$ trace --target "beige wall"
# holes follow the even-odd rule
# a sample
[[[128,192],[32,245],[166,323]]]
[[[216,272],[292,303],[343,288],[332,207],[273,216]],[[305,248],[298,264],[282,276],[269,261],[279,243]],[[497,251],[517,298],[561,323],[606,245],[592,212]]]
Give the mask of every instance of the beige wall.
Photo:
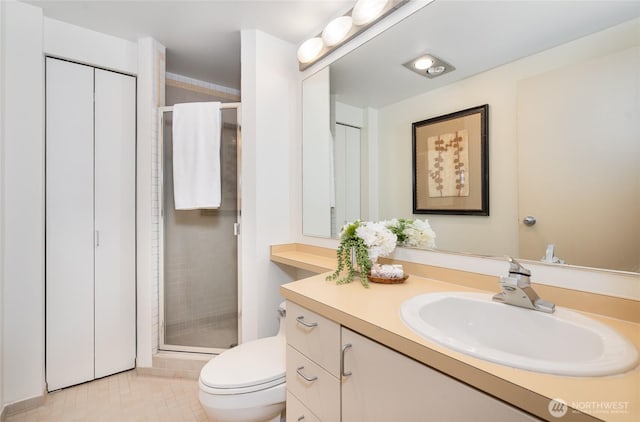
[[[438,235],[436,242],[439,249],[494,255],[518,255],[518,230],[517,135],[517,90],[519,81],[547,71],[594,58],[627,48],[637,43],[637,20],[500,67],[454,84],[402,101],[379,110],[379,151],[380,219],[412,215],[411,123],[429,118],[484,104],[489,104],[490,217],[462,216],[420,215],[427,218]]]
[[[520,219],[527,215],[536,216],[537,222],[533,227],[519,226],[520,249],[518,257],[535,260],[540,259],[548,244],[555,244],[555,254],[568,264],[640,272],[640,256],[640,155],[640,46],[631,48],[544,73],[522,81],[518,90],[519,201]]]

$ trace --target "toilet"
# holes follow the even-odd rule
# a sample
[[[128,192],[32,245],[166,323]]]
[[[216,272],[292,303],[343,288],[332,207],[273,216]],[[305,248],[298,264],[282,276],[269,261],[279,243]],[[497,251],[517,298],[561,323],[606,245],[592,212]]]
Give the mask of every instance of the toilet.
[[[279,306],[280,326],[278,335],[244,343],[222,353],[208,362],[202,369],[199,379],[199,401],[210,418],[217,422],[280,422],[285,406],[286,394],[285,371],[285,353],[286,349],[285,328],[286,307],[284,302]]]

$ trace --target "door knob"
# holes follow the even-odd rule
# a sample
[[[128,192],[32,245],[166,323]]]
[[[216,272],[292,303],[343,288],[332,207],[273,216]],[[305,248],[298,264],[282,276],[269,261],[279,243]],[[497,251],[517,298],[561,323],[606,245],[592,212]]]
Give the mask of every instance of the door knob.
[[[528,216],[523,219],[523,224],[530,227],[531,226],[535,225],[537,220],[536,221],[536,217],[532,216]]]

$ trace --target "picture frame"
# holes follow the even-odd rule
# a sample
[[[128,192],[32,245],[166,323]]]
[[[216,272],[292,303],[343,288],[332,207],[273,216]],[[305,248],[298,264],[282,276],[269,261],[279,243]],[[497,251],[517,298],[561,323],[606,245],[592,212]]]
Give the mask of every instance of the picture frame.
[[[471,215],[489,216],[489,165],[488,104],[478,106],[412,123],[413,204],[413,214]]]

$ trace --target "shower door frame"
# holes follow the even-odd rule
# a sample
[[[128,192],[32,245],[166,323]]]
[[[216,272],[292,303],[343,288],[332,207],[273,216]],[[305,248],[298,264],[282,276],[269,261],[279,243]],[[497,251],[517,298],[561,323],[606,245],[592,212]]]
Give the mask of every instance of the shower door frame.
[[[215,348],[173,345],[165,343],[164,264],[164,145],[164,112],[173,112],[173,106],[160,106],[158,110],[158,197],[159,204],[158,237],[158,301],[158,351],[183,352],[213,354],[219,354],[228,349],[222,348]],[[234,225],[234,233],[236,237],[237,257],[237,291],[238,295],[237,312],[237,322],[238,344],[241,337],[242,298],[241,255],[241,246],[242,238],[240,229],[241,223],[241,200],[242,196],[241,187],[241,164],[242,138],[241,134],[242,108],[240,102],[220,103],[221,111],[225,109],[236,109],[236,181],[237,203],[236,223]]]

